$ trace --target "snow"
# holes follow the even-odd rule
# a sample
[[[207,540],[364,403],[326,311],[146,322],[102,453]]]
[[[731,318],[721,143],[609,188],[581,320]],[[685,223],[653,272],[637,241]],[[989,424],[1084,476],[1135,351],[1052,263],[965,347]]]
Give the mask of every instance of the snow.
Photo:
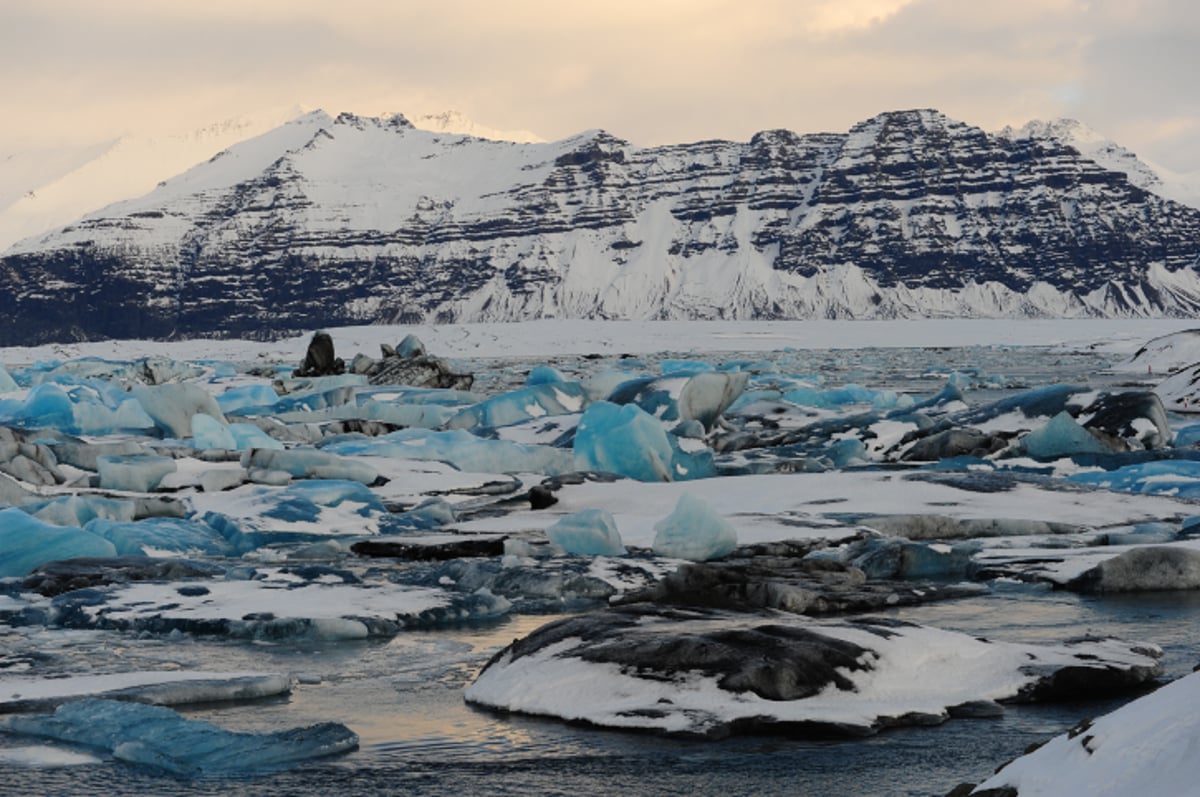
[[[1071,732],[1059,735],[1029,754],[1014,761],[976,787],[975,792],[1011,786],[1023,797],[1121,797],[1132,794],[1157,795],[1181,795],[1193,793],[1200,771],[1200,758],[1196,754],[1196,741],[1200,736],[1200,674],[1191,674]]]
[[[1053,667],[1080,665],[1089,655],[1112,662],[1155,668],[1155,658],[1112,640],[1048,646],[1024,645],[977,639],[964,634],[921,626],[888,627],[886,635],[852,624],[806,621],[779,614],[756,620],[809,629],[818,634],[853,643],[869,651],[866,670],[838,670],[852,686],[841,689],[831,686],[814,695],[797,699],[767,699],[749,691],[722,688],[719,678],[696,670],[683,670],[668,678],[655,671],[642,678],[635,669],[569,655],[582,640],[569,637],[517,658],[511,649],[491,662],[464,694],[469,702],[506,710],[587,722],[606,727],[675,733],[705,731],[708,726],[753,719],[782,723],[812,722],[836,724],[868,734],[888,719],[918,713],[944,721],[950,707],[973,701],[1010,699]],[[670,626],[671,633],[690,634],[722,627],[723,619],[683,619],[674,617],[642,620],[638,633],[657,624]]]
[[[12,507],[0,510],[0,575],[20,579],[40,564],[80,556],[203,557],[213,572],[177,580],[89,582],[89,588],[42,599],[9,580],[0,594],[0,620],[107,631],[122,639],[164,642],[210,635],[229,643],[328,645],[519,614],[528,605],[560,613],[650,584],[683,560],[721,556],[735,544],[825,540],[822,554],[882,577],[965,578],[975,566],[1060,584],[1151,542],[1188,552],[1167,560],[1191,562],[1200,545],[1179,530],[1181,519],[1197,516],[1198,477],[1191,459],[1135,460],[1124,468],[984,457],[939,469],[879,461],[903,436],[960,408],[986,406],[977,427],[1006,433],[1040,426],[1062,406],[1088,404],[1101,392],[1095,385],[1016,392],[1006,378],[970,363],[892,363],[887,352],[850,352],[851,348],[985,344],[1003,365],[1006,346],[1035,345],[1062,355],[1099,350],[1114,359],[1134,353],[1151,336],[1187,327],[1179,322],[546,322],[424,327],[348,327],[331,331],[340,352],[369,349],[416,331],[433,353],[474,362],[503,358],[487,377],[504,385],[477,394],[368,386],[360,379],[302,381],[249,375],[247,366],[297,363],[309,336],[281,341],[94,342],[0,351],[18,389],[3,398],[42,405],[37,432],[15,428],[3,451],[56,457],[64,482],[21,485]],[[701,677],[650,685],[608,666],[547,658],[530,677],[515,666],[494,675],[533,709],[622,724],[621,706],[656,706],[659,699],[724,718],[766,715],[862,725],[913,710],[939,717],[957,701],[1004,697],[1028,682],[1018,663],[1031,654],[1065,662],[1073,653],[983,643],[930,628],[899,635],[881,654],[887,671],[856,675],[857,695],[822,694],[800,707],[729,695]],[[785,407],[787,393],[807,387],[824,398],[822,409],[788,408],[780,429],[859,417],[815,444],[831,471],[753,469],[753,457],[715,455],[710,445],[750,407]],[[71,439],[82,405],[112,409],[121,387],[100,388],[95,373],[132,374],[134,356],[151,356],[187,390],[146,389],[163,428],[136,433],[96,416],[90,427],[103,438]],[[323,429],[315,414],[372,404],[457,412],[464,429],[411,428],[377,435]],[[432,564],[357,555],[352,545],[382,541],[431,546],[504,538],[506,555]],[[826,350],[838,369],[814,374],[790,369],[792,354]],[[66,680],[24,673],[30,687],[8,689],[15,673],[0,678],[0,694],[69,688]],[[594,353],[610,358],[597,378],[556,358]],[[558,503],[534,511],[527,495],[536,485],[549,485]],[[1137,589],[1191,586],[1165,570],[1165,579],[1129,582]],[[110,465],[132,461],[137,482],[114,483]],[[615,482],[572,473],[583,466],[622,474]],[[860,642],[869,638],[835,622],[832,633]],[[981,401],[977,391],[1010,396],[999,408]],[[680,728],[687,718],[665,711],[661,728]],[[634,403],[620,405],[603,400],[627,390]],[[621,372],[607,371],[621,353],[649,355],[620,361]],[[850,378],[858,356],[869,379]],[[625,440],[615,418],[637,426]],[[173,466],[156,487],[152,469]],[[80,681],[80,695],[103,693]],[[61,363],[85,355],[106,361]],[[894,370],[875,379],[880,362]]]
[[[292,690],[292,679],[289,675],[252,672],[175,671],[130,671],[118,673],[45,678],[0,674],[0,714],[46,707],[90,697],[133,700],[160,705],[177,705],[251,699],[286,694]]]

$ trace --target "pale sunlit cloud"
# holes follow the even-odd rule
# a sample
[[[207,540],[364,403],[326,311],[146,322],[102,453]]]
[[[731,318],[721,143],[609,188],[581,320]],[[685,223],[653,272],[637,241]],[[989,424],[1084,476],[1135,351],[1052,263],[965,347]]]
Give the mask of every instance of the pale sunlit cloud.
[[[96,140],[97,136],[202,125],[226,118],[300,106],[338,112],[423,114],[455,109],[492,128],[531,130],[549,139],[599,127],[644,146],[719,137],[744,140],[760,129],[841,130],[884,110],[928,106],[989,130],[1042,117],[1073,116],[1121,143],[1175,168],[1200,168],[1196,129],[1170,121],[1200,118],[1194,75],[1200,72],[1200,5],[1187,0],[1008,0],[1001,4],[948,0],[615,0],[600,2],[446,0],[442,2],[274,0],[165,3],[160,0],[8,0],[0,5],[0,103],[7,110],[0,151],[31,142]]]

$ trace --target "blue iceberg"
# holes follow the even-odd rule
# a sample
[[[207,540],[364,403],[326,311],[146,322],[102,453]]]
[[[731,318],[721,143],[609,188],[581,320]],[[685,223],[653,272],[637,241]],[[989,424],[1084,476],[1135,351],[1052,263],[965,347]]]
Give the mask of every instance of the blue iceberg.
[[[173,458],[150,454],[133,454],[131,455],[102,455],[97,458],[100,486],[105,489],[135,492],[149,492],[154,490],[166,475],[175,472],[176,464]]]
[[[83,557],[111,557],[116,555],[115,546],[103,537],[80,528],[55,526],[37,519],[18,508],[0,509],[0,578],[24,576],[46,562]]]
[[[706,502],[695,496],[683,494],[671,514],[654,525],[656,532],[652,549],[661,556],[698,561],[705,561],[726,556],[737,548],[737,534],[732,525]]]
[[[611,512],[603,509],[591,508],[563,517],[546,529],[546,535],[550,542],[562,548],[569,554],[599,556],[623,556],[626,552]]]
[[[1081,425],[1068,412],[1064,411],[1055,415],[1043,426],[1027,434],[1021,441],[1026,453],[1038,459],[1052,459],[1080,454],[1103,454],[1112,453],[1112,449]]]
[[[607,402],[596,402],[587,409],[577,427],[573,446],[575,469],[613,473],[643,482],[685,480],[715,476],[712,453],[707,449],[691,452],[682,450],[676,438],[668,434],[660,423],[635,404],[618,405]]]
[[[546,475],[559,475],[575,469],[571,452],[542,445],[529,445],[478,437],[465,430],[434,431],[422,429],[405,429],[375,438],[360,438],[344,440],[327,446],[325,451],[350,456],[363,455],[444,462],[462,471],[482,473],[538,473]]]
[[[558,381],[536,384],[496,396],[461,410],[446,422],[446,429],[456,429],[493,428],[507,426],[543,416],[568,414],[580,411],[586,400],[583,388],[579,383]]]
[[[270,733],[233,732],[204,721],[188,719],[166,707],[111,700],[85,700],[60,706],[52,715],[16,716],[5,718],[1,727],[10,732],[52,739],[109,751],[115,758],[179,775],[229,775],[277,769],[357,749],[358,737],[346,726],[331,722]]]

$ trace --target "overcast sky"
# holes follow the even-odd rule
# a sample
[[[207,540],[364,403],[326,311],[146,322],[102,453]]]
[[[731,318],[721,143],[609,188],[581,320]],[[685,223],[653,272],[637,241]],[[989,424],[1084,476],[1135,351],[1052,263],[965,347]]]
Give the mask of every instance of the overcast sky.
[[[760,129],[786,127],[800,132],[841,131],[884,110],[930,106],[988,131],[1038,118],[1073,117],[1162,166],[1181,171],[1200,169],[1200,3],[1192,0],[456,0],[0,0],[0,153],[60,143],[79,143],[127,133],[177,132],[235,117],[294,106],[371,114],[396,111],[412,115],[454,109],[493,129],[528,129],[549,140],[596,127],[643,145],[721,138],[744,140]]]

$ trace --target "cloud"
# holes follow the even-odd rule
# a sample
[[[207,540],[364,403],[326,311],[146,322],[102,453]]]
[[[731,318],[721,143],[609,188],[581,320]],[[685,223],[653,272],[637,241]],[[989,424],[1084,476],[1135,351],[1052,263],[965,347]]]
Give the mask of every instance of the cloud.
[[[759,129],[840,130],[886,109],[931,106],[987,129],[1070,114],[1137,151],[1144,147],[1166,165],[1181,165],[1197,154],[1195,127],[1167,121],[1200,119],[1195,86],[1200,9],[1187,0],[1007,0],[1003,3],[965,3],[958,0],[615,0],[603,2],[444,0],[440,4],[360,0],[273,0],[164,3],[159,0],[8,0],[0,5],[0,95],[10,115],[4,141],[108,135],[148,127],[197,125],[264,108],[297,105],[373,113],[398,111],[416,114],[455,108],[491,127],[529,129],[552,139],[599,126],[644,145],[714,137],[747,138]]]

